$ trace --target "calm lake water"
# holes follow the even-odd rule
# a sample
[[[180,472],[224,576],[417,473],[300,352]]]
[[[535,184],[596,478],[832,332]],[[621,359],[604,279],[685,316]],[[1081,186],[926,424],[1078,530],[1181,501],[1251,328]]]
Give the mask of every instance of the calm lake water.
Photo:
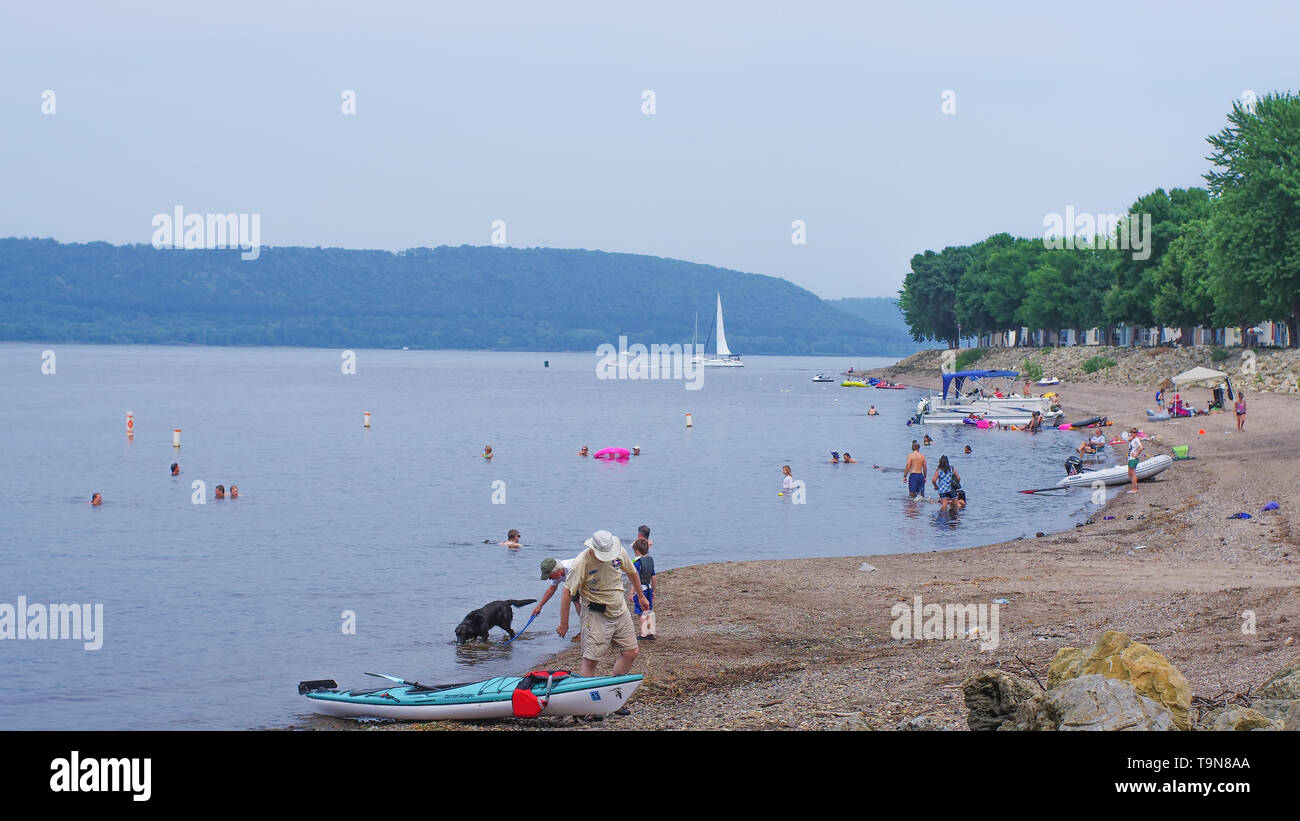
[[[7,419],[0,437],[0,603],[101,603],[104,616],[103,647],[87,652],[79,641],[0,640],[0,668],[8,693],[0,702],[0,729],[260,728],[310,725],[297,681],[333,677],[345,686],[377,685],[367,669],[435,683],[523,672],[566,644],[554,634],[558,596],[520,639],[507,646],[456,648],[452,630],[466,612],[498,598],[540,598],[539,560],[572,557],[594,530],[609,529],[629,544],[639,524],[651,525],[657,569],[717,561],[851,555],[958,548],[1068,527],[1081,516],[1087,496],[1040,498],[1013,491],[1054,484],[1080,435],[1053,432],[1037,435],[904,425],[922,392],[853,389],[810,381],[815,374],[889,363],[871,359],[747,357],[744,370],[707,371],[700,390],[686,390],[682,380],[597,380],[594,354],[356,351],[356,374],[343,375],[339,350],[55,345],[55,374],[41,373],[43,346],[6,343],[0,346],[0,388]],[[928,431],[937,442],[925,451],[933,466],[944,452],[954,459],[972,503],[957,518],[940,517],[935,504],[907,502],[900,475],[870,466],[902,467],[910,441]],[[577,457],[577,449],[637,445],[644,454],[622,465]],[[806,505],[778,495],[785,463],[806,483]],[[513,526],[525,534],[518,552],[494,545]],[[850,451],[863,465],[827,465],[830,450]],[[240,486],[241,499],[214,501],[217,484]],[[341,613],[355,611],[356,635],[343,634]],[[195,480],[206,482],[206,504],[193,503]],[[126,411],[134,412],[135,436],[125,436]],[[497,481],[504,482],[504,504],[492,503]],[[182,449],[172,448],[172,428],[182,428]],[[95,490],[105,496],[102,508],[86,504]],[[516,630],[528,620],[527,607],[516,610]],[[479,455],[489,442],[497,455],[490,463]]]

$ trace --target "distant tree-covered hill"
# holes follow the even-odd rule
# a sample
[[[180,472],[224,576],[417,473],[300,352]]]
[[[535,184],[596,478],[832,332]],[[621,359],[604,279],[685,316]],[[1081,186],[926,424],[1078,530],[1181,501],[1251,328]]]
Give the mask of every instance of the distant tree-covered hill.
[[[911,340],[909,330],[897,298],[887,297],[868,297],[866,298],[845,298],[834,300],[826,300],[827,304],[861,318],[866,323],[872,334],[887,337],[898,337],[907,341],[902,344],[912,352],[920,351],[923,346]]]
[[[435,348],[563,351],[591,350],[624,334],[631,342],[690,343],[695,315],[699,314],[701,343],[713,322],[715,291],[722,294],[729,347],[738,354],[904,355],[916,350],[905,329],[868,321],[833,308],[813,294],[779,278],[654,257],[579,250],[460,247],[418,248],[399,253],[320,248],[263,248],[259,259],[242,261],[237,250],[159,250],[147,245],[65,244],[46,239],[0,239],[0,339],[14,341]]]

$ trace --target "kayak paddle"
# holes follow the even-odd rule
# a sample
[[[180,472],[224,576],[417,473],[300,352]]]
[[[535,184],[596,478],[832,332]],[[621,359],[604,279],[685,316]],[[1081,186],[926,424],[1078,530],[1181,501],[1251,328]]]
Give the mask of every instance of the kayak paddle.
[[[1068,490],[1071,488],[1058,486],[1051,487],[1038,489],[1020,490],[1019,493],[1026,494],[1031,494],[1056,490]]]

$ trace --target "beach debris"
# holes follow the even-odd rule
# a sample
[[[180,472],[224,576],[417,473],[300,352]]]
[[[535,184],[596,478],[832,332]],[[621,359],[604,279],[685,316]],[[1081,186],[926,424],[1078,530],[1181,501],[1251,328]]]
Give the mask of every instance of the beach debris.
[[[1041,538],[1046,536],[1045,532],[1040,531],[1035,534],[1036,538]]]
[[[1263,507],[1259,510],[1264,511],[1275,510],[1280,509],[1280,505],[1275,501],[1273,501],[1268,503]]]
[[[1233,514],[1227,517],[1229,519],[1251,519],[1253,515],[1243,512]]]
[[[1116,517],[1112,515],[1103,516],[1104,520],[1114,520]]]
[[[1132,549],[1137,550],[1143,550],[1147,548],[1147,546],[1145,545],[1137,545]]]
[[[1011,602],[1005,598],[996,598],[992,600],[992,604],[993,603],[1001,605],[1009,604]]]
[[[860,571],[864,571],[868,572],[875,571],[877,568],[870,564],[865,562],[863,562],[858,569]]]
[[[1132,641],[1128,635],[1111,629],[1103,634],[1094,646],[1082,649],[1070,647],[1060,649],[1050,664],[1048,686],[1050,691],[1072,679],[1097,674],[1131,683],[1138,693],[1155,700],[1172,714],[1174,723],[1180,729],[1192,729],[1188,713],[1192,696],[1190,685],[1185,677],[1162,655],[1147,645]]]
[[[1011,731],[1066,730],[1093,730],[1106,731],[1131,730],[1168,731],[1178,729],[1174,714],[1159,702],[1139,692],[1128,682],[1094,673],[1065,681],[1020,703],[1013,716],[1001,725],[999,729]]]
[[[966,680],[962,686],[966,706],[970,711],[966,721],[971,731],[993,731],[1011,718],[1019,704],[1033,697],[1035,691],[1029,683],[1020,678],[998,670],[989,670],[977,674]]]
[[[1293,636],[1289,636],[1283,641],[1284,646],[1293,646],[1295,643],[1295,639]]]

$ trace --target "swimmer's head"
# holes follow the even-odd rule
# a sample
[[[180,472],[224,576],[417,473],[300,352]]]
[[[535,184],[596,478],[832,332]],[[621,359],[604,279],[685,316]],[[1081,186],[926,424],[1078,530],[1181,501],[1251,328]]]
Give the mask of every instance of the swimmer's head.
[[[174,476],[179,474],[179,463],[172,463],[170,467],[171,473]]]
[[[831,452],[832,460],[833,461],[837,461],[839,460],[839,456],[838,452]]]
[[[787,464],[788,465],[783,465],[782,470],[785,475],[792,475],[791,467]]]
[[[508,533],[508,541],[517,541],[521,534],[517,529],[511,529]]]
[[[102,497],[101,493],[96,492],[92,494],[91,505],[100,505],[102,502]]]
[[[971,447],[968,444],[964,449],[964,453],[969,454],[973,452]]]
[[[639,446],[634,445],[632,448],[632,454],[635,455],[639,455],[640,451],[640,450]]]
[[[650,533],[650,529],[648,525],[642,525],[638,527],[638,537],[643,538],[649,539]]]
[[[230,488],[230,497],[234,498],[238,497],[239,493],[237,485],[232,484]]]
[[[919,451],[920,444],[917,440],[913,440],[911,444],[911,449],[914,451]]]
[[[849,452],[844,452],[843,457],[845,461],[850,460],[851,456]]]
[[[584,456],[588,455],[588,446],[582,446],[578,454]]]

